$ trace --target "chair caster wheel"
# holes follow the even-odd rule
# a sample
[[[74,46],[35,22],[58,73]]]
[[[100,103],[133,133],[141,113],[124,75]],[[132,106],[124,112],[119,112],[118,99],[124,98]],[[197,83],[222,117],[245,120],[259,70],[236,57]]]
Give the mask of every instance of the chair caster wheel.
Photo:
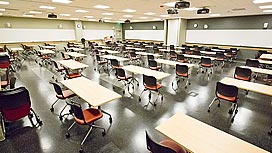
[[[187,86],[185,86],[185,89],[187,89]]]
[[[38,122],[39,126],[42,126],[44,124],[42,123],[44,122],[40,121]]]
[[[209,108],[207,112],[210,112],[210,110]]]
[[[50,107],[50,111],[53,112],[54,110],[53,106],[51,109]]]
[[[233,110],[231,109],[227,112],[230,114],[234,113],[233,112]]]
[[[83,149],[81,148],[79,151],[79,153],[83,153]]]
[[[66,133],[65,136],[67,138],[71,137],[70,136],[70,133]]]
[[[220,107],[220,103],[216,106]]]
[[[114,89],[115,89],[114,85],[113,88]]]
[[[153,106],[156,107],[157,105],[155,102]]]
[[[125,91],[123,91],[123,96],[125,93]]]
[[[63,117],[61,116],[59,118],[62,122]]]
[[[111,125],[112,122],[112,118],[109,118],[109,122]]]
[[[106,132],[103,131],[102,134],[103,138],[106,134]]]
[[[139,86],[139,83],[137,83],[137,86]]]
[[[232,118],[231,121],[232,124],[234,122],[234,118]]]
[[[163,101],[163,97],[161,97],[161,101]]]
[[[141,102],[141,98],[139,98],[139,102]]]

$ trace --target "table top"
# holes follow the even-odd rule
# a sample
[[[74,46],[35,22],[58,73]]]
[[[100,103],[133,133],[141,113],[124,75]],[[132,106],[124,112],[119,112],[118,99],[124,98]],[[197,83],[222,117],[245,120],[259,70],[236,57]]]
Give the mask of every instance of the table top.
[[[272,59],[272,54],[263,54],[259,57],[262,59]]]
[[[55,54],[55,52],[51,50],[45,49],[41,50],[36,50],[42,54]]]
[[[194,64],[184,63],[180,63],[182,62],[168,60],[162,59],[156,59],[154,60],[158,63],[165,64],[169,65],[176,66],[176,64],[182,65],[186,65],[190,68],[194,66]]]
[[[161,57],[163,55],[151,53],[143,52],[135,52],[136,54],[145,56],[149,55],[153,55],[155,57]]]
[[[260,73],[264,74],[268,74],[272,75],[272,70],[268,69],[257,68],[255,67],[243,66],[239,66],[239,67],[251,69],[252,72]]]
[[[225,52],[225,49],[211,49],[212,51],[219,52]]]
[[[42,48],[49,49],[55,49],[57,47],[53,46],[41,46]]]
[[[108,52],[110,54],[118,54],[119,52],[118,51],[108,50],[99,50],[99,52]]]
[[[209,58],[212,60],[215,60],[217,58],[207,56],[193,55],[188,54],[184,54],[183,53],[184,57],[190,58],[201,59],[202,57]]]
[[[259,63],[264,64],[272,65],[272,61],[264,60],[259,60],[258,58]]]
[[[104,49],[110,49],[112,47],[104,46],[93,46],[96,48],[100,47]]]
[[[15,48],[10,48],[10,50],[15,51],[24,51],[24,49],[20,47],[13,47]]]
[[[197,153],[269,153],[266,151],[245,141],[242,140],[227,133],[195,119],[191,117],[181,113],[177,113],[169,119],[164,122],[155,129],[159,131],[163,134],[175,141],[179,144],[183,146],[192,152]]]
[[[83,51],[85,49],[73,47],[66,48],[69,50],[79,51]]]
[[[124,70],[139,74],[144,74],[150,76],[154,76],[157,80],[161,80],[166,77],[170,76],[170,74],[154,70],[153,70],[146,68],[138,66],[133,65],[130,65],[122,67]]]
[[[101,58],[110,59],[115,59],[120,62],[126,61],[130,60],[130,59],[117,56],[109,55],[104,55],[100,57],[103,57]]]
[[[246,81],[236,79],[227,77],[225,77],[219,82],[225,83],[223,84],[233,85],[241,89],[243,89],[251,91],[258,93],[263,94],[270,96],[272,96],[272,86],[262,84]]]
[[[61,60],[57,62],[59,63],[63,66],[73,70],[80,69],[84,68],[89,67],[88,65],[78,62],[74,60]]]
[[[81,98],[87,102],[91,105],[95,107],[100,106],[111,101],[121,98],[122,96],[115,92],[106,88],[91,80],[87,78],[83,77],[77,77],[79,78],[70,79],[62,81],[61,82],[61,83],[72,91]]]
[[[75,52],[66,52],[64,53],[68,55],[76,58],[81,57],[86,57],[87,55]]]

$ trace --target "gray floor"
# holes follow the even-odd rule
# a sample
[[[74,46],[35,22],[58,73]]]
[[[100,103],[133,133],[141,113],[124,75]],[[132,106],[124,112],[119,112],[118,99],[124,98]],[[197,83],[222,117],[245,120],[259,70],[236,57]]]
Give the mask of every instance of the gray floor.
[[[84,145],[85,152],[96,153],[138,153],[147,152],[145,141],[145,130],[148,131],[154,140],[159,141],[165,138],[162,134],[155,130],[155,127],[176,113],[181,112],[228,133],[271,152],[272,150],[272,138],[267,133],[272,123],[272,112],[271,97],[251,92],[247,96],[242,89],[239,93],[239,111],[235,119],[234,123],[230,123],[230,116],[227,112],[231,104],[224,102],[219,109],[215,104],[209,114],[207,111],[208,106],[214,97],[215,83],[226,75],[232,78],[235,66],[244,64],[242,63],[227,63],[223,70],[217,69],[211,77],[203,76],[203,74],[196,74],[196,69],[193,70],[191,78],[191,85],[186,90],[181,86],[177,92],[172,90],[171,83],[175,76],[174,68],[167,66],[163,66],[164,71],[173,74],[162,81],[163,86],[162,91],[164,98],[163,103],[159,100],[156,108],[150,106],[146,109],[142,107],[147,103],[147,94],[143,94],[142,102],[139,103],[138,96],[143,89],[141,76],[136,76],[141,85],[135,89],[132,97],[127,93],[120,99],[107,104],[101,107],[113,116],[113,121],[112,125],[109,124],[107,115],[104,115],[103,119],[95,123],[106,128],[108,133],[103,138],[101,132],[98,128],[93,130]],[[26,86],[31,94],[32,106],[44,123],[42,127],[37,128],[33,128],[27,118],[14,123],[9,123],[8,128],[9,135],[4,142],[0,142],[0,148],[1,152],[5,152],[20,153],[25,152],[29,153],[45,152],[47,153],[64,152],[75,153],[80,149],[80,142],[87,131],[87,127],[77,126],[71,130],[71,136],[68,140],[65,137],[66,130],[73,122],[72,116],[67,117],[62,121],[60,121],[57,114],[65,104],[63,100],[56,104],[54,113],[50,112],[50,106],[56,99],[53,87],[49,82],[53,74],[50,67],[41,67],[33,61],[25,61],[21,69],[14,74],[18,79],[16,86]],[[93,58],[88,56],[83,62],[91,66],[82,73],[87,77],[110,89],[122,94],[122,85],[118,82],[114,90],[112,84],[116,81],[112,73],[111,77],[104,73],[100,74],[93,70]],[[60,76],[58,80],[63,80]]]

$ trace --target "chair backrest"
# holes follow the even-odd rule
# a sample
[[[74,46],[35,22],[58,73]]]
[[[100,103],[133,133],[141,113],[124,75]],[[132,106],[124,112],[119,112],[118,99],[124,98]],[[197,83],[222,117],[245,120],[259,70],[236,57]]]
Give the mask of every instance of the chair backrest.
[[[164,146],[157,143],[151,139],[147,132],[148,131],[144,131],[146,132],[146,137],[147,149],[152,153],[176,153],[175,151],[170,148]]]
[[[63,93],[61,87],[56,83],[52,83],[55,91],[57,95],[59,95],[63,96]]]
[[[9,68],[10,66],[10,61],[9,56],[5,54],[1,54],[0,57],[0,68]]]
[[[223,59],[225,56],[223,52],[216,52],[216,58]]]
[[[153,48],[153,50],[155,54],[160,53],[160,52],[158,48]]]
[[[65,46],[64,48],[65,52],[68,52],[67,48]],[[61,53],[62,53],[62,52],[61,51]]]
[[[57,65],[56,61],[52,60],[53,64],[57,70],[58,69],[59,69],[58,65]]]
[[[18,88],[9,90],[1,91],[0,92],[0,106],[1,112],[5,119],[9,121],[14,121],[26,116],[27,115],[30,113],[31,102],[28,90],[24,87],[20,87]]]
[[[211,64],[212,63],[210,58],[202,57],[201,58],[201,64]]]
[[[121,68],[117,68],[116,70],[116,74],[117,78],[125,78],[126,76],[124,69]]]
[[[102,61],[100,56],[98,55],[96,55],[96,59],[98,62]]]
[[[110,59],[110,62],[111,66],[119,66],[119,63],[117,59]]]
[[[193,50],[193,54],[196,55],[200,55],[202,53],[198,50]]]
[[[176,64],[176,74],[188,74],[188,71],[189,69],[187,65],[184,65]]]
[[[226,97],[225,101],[226,100],[228,100],[230,98],[234,98],[236,99],[232,101],[236,101],[238,97],[238,88],[236,86],[230,85],[225,84],[220,82],[217,82],[216,87],[216,93],[215,93],[217,97]]]
[[[77,103],[73,102],[71,102],[71,105],[70,103],[73,113],[74,113],[74,117],[75,117],[80,120],[81,120],[85,121],[83,122],[86,123],[83,112],[82,111],[81,105]]]
[[[150,76],[146,75],[143,74],[143,81],[144,85],[148,86],[152,86],[152,87],[157,85],[157,81],[155,77],[154,76]]]
[[[177,60],[185,60],[185,58],[183,54],[178,54],[177,56]]]
[[[148,63],[149,67],[157,67],[157,62],[156,61],[151,59],[152,60],[148,60]]]
[[[234,75],[234,78],[237,79],[246,81],[250,81],[251,79],[251,77],[252,71],[249,69],[248,68],[236,67]]]
[[[154,56],[152,55],[147,55],[147,59],[149,60],[154,59]]]
[[[170,56],[172,57],[176,57],[177,55],[178,54],[174,51],[170,51]]]
[[[175,46],[174,45],[170,45],[170,50],[175,50]]]
[[[137,56],[135,52],[136,51],[131,51],[130,54],[131,57],[136,57]]]
[[[246,66],[255,67],[259,67],[259,61],[257,60],[247,59],[246,62],[245,66],[246,64]]]

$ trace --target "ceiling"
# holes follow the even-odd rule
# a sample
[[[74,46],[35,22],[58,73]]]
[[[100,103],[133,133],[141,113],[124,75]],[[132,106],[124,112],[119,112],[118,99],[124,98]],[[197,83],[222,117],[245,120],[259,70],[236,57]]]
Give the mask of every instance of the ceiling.
[[[107,22],[123,22],[126,18],[134,22],[152,21],[159,20],[175,18],[183,18],[188,19],[217,17],[219,13],[221,15],[219,17],[232,16],[256,15],[265,14],[270,14],[268,13],[264,13],[262,9],[258,8],[260,6],[272,4],[272,3],[254,4],[252,1],[254,0],[185,0],[191,2],[190,8],[194,7],[201,8],[206,7],[210,9],[210,13],[203,15],[197,15],[196,10],[192,11],[184,10],[179,10],[179,14],[175,15],[163,16],[160,15],[167,15],[167,11],[170,7],[163,5],[164,3],[169,2],[173,2],[176,0],[71,0],[71,3],[67,4],[52,2],[52,0],[5,0],[0,0],[0,15],[5,16],[28,17],[32,14],[34,18],[47,18],[47,13],[52,13],[57,14],[59,19],[76,20],[89,20],[98,21],[99,19],[103,19]],[[95,8],[96,5],[105,5],[111,8],[103,9]],[[39,7],[41,6],[52,6],[56,9],[44,9]],[[137,11],[135,12],[122,12],[126,9],[132,9]],[[6,5],[1,4],[2,1],[10,2]],[[76,12],[76,10],[85,10],[89,12]],[[147,12],[151,12],[156,14],[145,15]],[[70,14],[70,16],[61,16],[61,14]],[[123,15],[130,15],[133,17],[128,17]],[[39,11],[32,13],[30,11]],[[41,14],[34,14],[39,12]],[[112,14],[106,14],[108,13],[114,13]],[[106,13],[104,15],[101,13]]]

